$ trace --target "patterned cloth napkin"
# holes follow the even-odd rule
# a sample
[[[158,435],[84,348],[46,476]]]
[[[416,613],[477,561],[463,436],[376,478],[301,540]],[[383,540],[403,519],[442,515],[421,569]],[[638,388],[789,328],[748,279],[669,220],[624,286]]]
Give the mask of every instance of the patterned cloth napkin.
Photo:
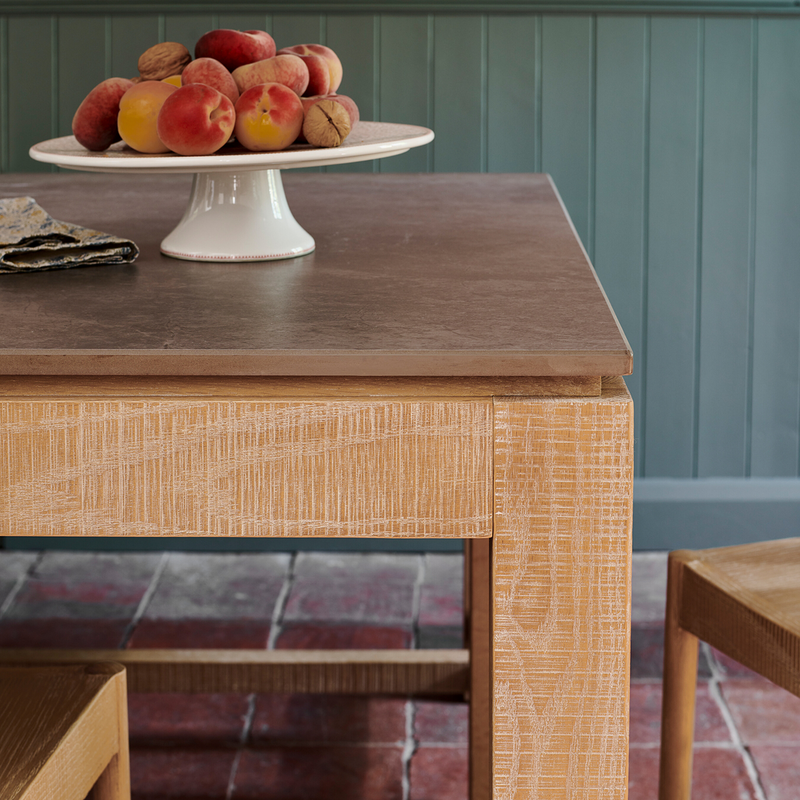
[[[132,241],[53,219],[30,197],[0,199],[0,273],[19,273],[104,264],[124,264],[133,262],[139,254],[139,249]]]

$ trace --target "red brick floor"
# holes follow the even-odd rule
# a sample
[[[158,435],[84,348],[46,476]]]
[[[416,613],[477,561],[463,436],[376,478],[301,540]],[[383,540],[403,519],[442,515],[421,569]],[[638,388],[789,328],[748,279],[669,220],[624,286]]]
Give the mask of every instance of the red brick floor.
[[[123,554],[0,551],[0,646],[308,648],[428,648],[461,646],[462,559],[456,554],[269,553],[232,555],[171,553]],[[411,800],[467,800],[467,706],[463,703],[331,696],[215,694],[189,695],[133,694],[129,699],[133,795],[136,800],[228,800],[336,797]],[[694,797],[700,800],[786,800],[800,796],[800,700],[703,645],[699,668],[695,741]],[[634,555],[633,626],[631,677],[630,800],[656,799],[663,649],[664,553]]]

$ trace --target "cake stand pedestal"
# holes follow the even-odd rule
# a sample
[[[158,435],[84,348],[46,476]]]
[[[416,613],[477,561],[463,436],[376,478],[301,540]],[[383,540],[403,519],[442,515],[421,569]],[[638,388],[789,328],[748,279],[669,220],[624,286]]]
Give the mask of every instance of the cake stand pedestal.
[[[359,122],[342,145],[336,148],[318,148],[307,145],[294,145],[287,150],[271,153],[254,153],[239,147],[228,147],[210,156],[178,156],[174,154],[139,154],[120,142],[100,153],[86,150],[71,136],[44,141],[31,148],[30,155],[35,160],[81,171],[116,173],[194,173],[188,206],[179,224],[161,243],[161,252],[174,258],[196,261],[262,261],[292,258],[311,253],[315,247],[314,239],[294,218],[284,193],[280,170],[285,169],[322,166],[385,158],[428,143],[433,139],[433,132],[426,128],[389,123]]]

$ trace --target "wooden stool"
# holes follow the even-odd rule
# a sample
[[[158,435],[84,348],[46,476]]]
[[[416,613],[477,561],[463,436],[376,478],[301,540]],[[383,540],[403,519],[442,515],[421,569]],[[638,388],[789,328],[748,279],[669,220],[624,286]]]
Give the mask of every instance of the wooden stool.
[[[88,665],[37,667],[0,667],[0,796],[5,800],[83,800],[88,796],[93,800],[130,800],[126,681],[125,667],[114,663],[95,663]]]
[[[692,755],[698,643],[701,639],[742,664],[800,697],[800,537],[769,542],[696,551],[674,551],[669,555],[664,669],[659,800],[688,800],[691,792]]]

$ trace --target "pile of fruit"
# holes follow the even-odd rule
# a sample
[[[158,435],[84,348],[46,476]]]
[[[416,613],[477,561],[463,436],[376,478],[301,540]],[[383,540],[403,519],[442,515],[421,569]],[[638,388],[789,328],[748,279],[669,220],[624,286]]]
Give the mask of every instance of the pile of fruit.
[[[275,42],[268,32],[221,29],[205,33],[196,43],[194,60],[186,47],[176,42],[163,42],[148,49],[138,60],[139,76],[133,79],[109,78],[93,88],[77,109],[71,126],[76,140],[90,151],[103,151],[120,139],[136,151],[149,154],[173,152],[182,155],[208,155],[234,140],[250,151],[279,151],[298,141],[329,148],[341,144],[360,117],[353,99],[336,93],[342,79],[342,64],[332,49],[319,44],[303,44],[276,50]]]

